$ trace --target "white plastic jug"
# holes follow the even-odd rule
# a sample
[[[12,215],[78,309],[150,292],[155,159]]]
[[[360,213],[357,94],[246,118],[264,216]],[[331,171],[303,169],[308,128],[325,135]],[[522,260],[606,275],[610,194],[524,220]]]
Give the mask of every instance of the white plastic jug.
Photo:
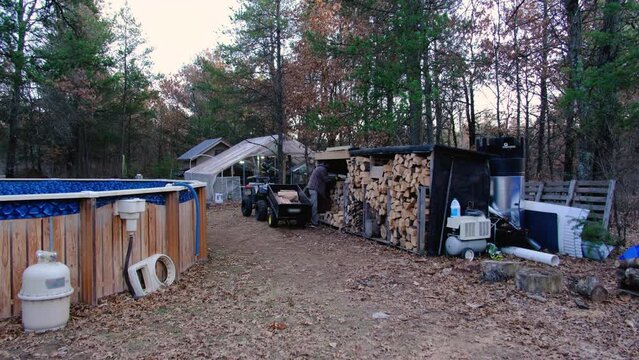
[[[457,199],[455,198],[454,198],[451,203],[450,207],[451,215],[449,216],[454,217],[459,217],[461,214],[461,210],[460,205]]]

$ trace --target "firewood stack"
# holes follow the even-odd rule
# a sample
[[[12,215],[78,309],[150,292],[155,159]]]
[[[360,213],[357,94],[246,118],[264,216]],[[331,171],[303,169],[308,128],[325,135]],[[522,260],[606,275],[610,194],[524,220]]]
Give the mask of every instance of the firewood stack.
[[[372,210],[373,210],[381,217],[386,215],[387,209],[388,182],[393,179],[392,170],[392,161],[389,160],[387,164],[383,165],[383,171],[382,176],[378,179],[370,179],[370,183],[367,186],[365,198]]]
[[[370,183],[370,159],[366,157],[352,157],[347,163],[348,172],[347,177],[348,189],[348,201],[347,210],[348,214],[347,219],[347,228],[352,231],[357,232],[361,231],[363,224],[363,211],[364,191],[363,186]]]
[[[343,208],[344,198],[344,181],[337,181],[331,189],[329,193],[331,204],[330,210],[325,213],[323,219],[328,225],[334,226],[340,229],[344,226],[344,212]]]
[[[364,199],[363,185],[368,185],[370,182],[370,159],[366,157],[353,157],[348,163],[348,172],[347,181],[349,181],[349,196],[358,201],[362,202]]]
[[[430,164],[428,158],[424,158],[416,154],[397,154],[393,160],[392,171],[392,176],[388,186],[391,197],[391,209],[388,215],[389,219],[390,240],[392,244],[397,245],[408,250],[415,250],[418,245],[418,231],[419,223],[417,218],[418,214],[418,205],[417,201],[419,185],[429,185],[430,181]]]
[[[277,197],[276,199],[279,204],[286,204],[299,203],[299,197],[297,191],[293,190],[281,190],[277,193]]]
[[[614,263],[618,269],[617,272],[619,283],[621,289],[628,290],[633,292],[639,296],[639,258],[635,258],[631,259],[623,260],[618,260]]]
[[[363,220],[363,204],[367,201],[369,210],[368,214],[369,218],[375,219],[379,228],[379,235],[383,240],[390,239],[391,243],[409,250],[416,250],[418,243],[418,206],[417,202],[419,185],[429,186],[430,182],[430,165],[429,158],[414,154],[396,154],[392,160],[382,160],[377,159],[371,165],[371,159],[366,157],[354,157],[347,161],[348,169],[348,199],[347,214],[343,214],[342,207],[335,207],[335,200],[338,196],[342,197],[339,204],[343,201],[344,194],[334,195],[332,193],[334,205],[328,218],[343,220],[346,216],[348,229],[355,232],[362,232]],[[389,197],[389,192],[391,204],[389,214],[387,210]],[[428,212],[425,219],[428,221]]]

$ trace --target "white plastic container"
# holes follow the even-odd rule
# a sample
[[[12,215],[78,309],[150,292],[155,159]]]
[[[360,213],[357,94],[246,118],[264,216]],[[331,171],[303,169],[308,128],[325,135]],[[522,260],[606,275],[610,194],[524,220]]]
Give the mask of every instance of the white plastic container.
[[[116,200],[114,207],[114,215],[119,216],[121,219],[126,221],[126,226],[127,232],[133,232],[137,230],[137,221],[146,208],[146,202],[144,199],[136,198],[130,199]]]
[[[455,198],[454,198],[451,203],[450,208],[451,213],[450,217],[459,217],[461,214],[461,208],[459,203],[457,199]]]
[[[38,263],[30,266],[23,272],[22,288],[18,296],[22,303],[22,321],[25,331],[41,332],[60,329],[65,327],[69,319],[70,297],[74,290],[70,285],[70,269],[65,265],[56,261],[57,253],[40,250],[36,252]]]
[[[223,194],[221,193],[215,193],[215,203],[218,204],[222,204],[224,199],[223,198]]]
[[[141,261],[133,265],[128,268],[128,275],[136,298],[148,295],[163,286],[168,287],[175,281],[176,273],[176,268],[171,258],[163,254],[156,254]],[[157,276],[156,269],[157,262],[161,262],[167,270],[166,279],[163,281]]]

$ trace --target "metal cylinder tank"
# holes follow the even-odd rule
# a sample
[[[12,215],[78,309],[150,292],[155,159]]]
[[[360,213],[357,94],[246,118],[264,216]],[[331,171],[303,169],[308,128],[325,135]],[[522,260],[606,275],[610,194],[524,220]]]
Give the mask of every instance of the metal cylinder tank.
[[[445,244],[446,253],[451,256],[458,256],[467,249],[470,249],[477,253],[483,252],[487,245],[486,239],[466,240],[460,240],[458,236],[451,235],[446,239]]]
[[[518,140],[512,137],[501,137],[497,138],[485,139],[478,140],[477,149],[479,151],[488,153],[492,155],[489,161],[491,180],[490,192],[491,196],[491,207],[507,219],[512,224],[517,227],[521,227],[521,212],[520,205],[524,191],[525,169],[524,141],[522,137]]]

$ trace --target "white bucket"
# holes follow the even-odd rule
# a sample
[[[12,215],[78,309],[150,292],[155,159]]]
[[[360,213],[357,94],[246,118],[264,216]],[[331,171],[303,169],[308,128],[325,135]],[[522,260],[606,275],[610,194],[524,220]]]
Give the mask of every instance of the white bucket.
[[[218,204],[222,204],[223,202],[223,194],[221,193],[215,193],[215,203]]]

